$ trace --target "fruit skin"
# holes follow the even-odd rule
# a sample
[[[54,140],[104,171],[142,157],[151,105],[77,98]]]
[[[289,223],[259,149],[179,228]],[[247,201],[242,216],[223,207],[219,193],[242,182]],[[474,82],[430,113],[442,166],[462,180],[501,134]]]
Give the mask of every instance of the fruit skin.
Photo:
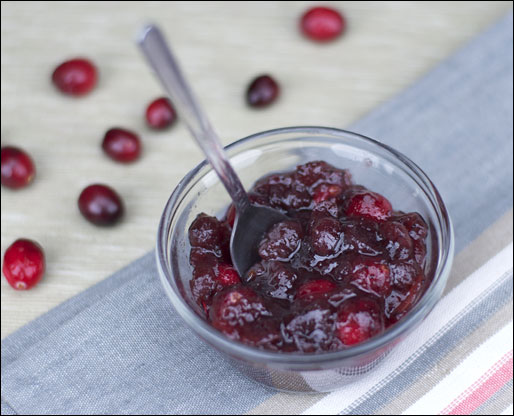
[[[54,84],[62,93],[75,96],[80,96],[89,93],[96,85],[98,77],[97,70],[93,63],[87,59],[83,58],[76,58],[64,62],[55,69],[52,75],[52,80]]]
[[[387,220],[392,215],[392,204],[384,197],[377,193],[369,191],[361,191],[363,192],[358,192],[349,198],[346,209],[346,215],[348,216],[363,217],[378,222]]]
[[[378,305],[375,301],[369,298],[361,297],[359,298],[352,298],[343,303],[338,313],[336,326],[339,340],[345,345],[354,345],[362,342],[383,331],[384,327],[383,318]]]
[[[280,88],[277,82],[269,75],[262,75],[255,78],[248,86],[246,94],[246,100],[249,106],[254,107],[266,107],[275,101],[278,97],[280,92]]]
[[[112,128],[107,131],[102,142],[102,148],[107,155],[112,159],[118,162],[125,163],[133,162],[139,158],[141,151],[141,145],[139,137],[136,133],[122,128]]]
[[[386,297],[390,292],[391,283],[390,270],[388,266],[371,258],[362,257],[355,260],[353,266],[353,270],[349,278],[351,284],[365,292],[371,293],[379,297]]]
[[[312,40],[319,42],[327,42],[335,39],[342,34],[346,27],[346,22],[343,16],[335,9],[324,7],[315,7],[306,11],[302,17],[300,23],[300,27],[303,34]]]
[[[22,188],[31,183],[35,175],[35,167],[33,162],[29,155],[26,152],[19,148],[11,146],[6,146],[1,148],[1,184],[12,189],[17,189]]]
[[[160,98],[156,99],[149,104],[146,110],[145,116],[148,126],[154,129],[159,130],[164,129],[172,125],[176,121],[177,117],[175,110],[172,105],[169,99],[165,97]]]
[[[316,280],[312,280],[305,283],[298,289],[297,294],[297,298],[317,297],[329,292],[333,290],[337,287],[335,283],[331,281],[324,279],[318,279]]]
[[[8,247],[4,255],[3,269],[3,273],[8,283],[16,290],[28,290],[37,284],[43,276],[45,271],[45,256],[42,248],[37,242],[27,239],[18,239]]]
[[[78,207],[83,216],[90,222],[96,225],[103,226],[112,225],[120,219],[124,212],[124,207],[120,196],[111,188],[106,185],[100,184],[93,184],[86,187],[81,193],[78,200]]]

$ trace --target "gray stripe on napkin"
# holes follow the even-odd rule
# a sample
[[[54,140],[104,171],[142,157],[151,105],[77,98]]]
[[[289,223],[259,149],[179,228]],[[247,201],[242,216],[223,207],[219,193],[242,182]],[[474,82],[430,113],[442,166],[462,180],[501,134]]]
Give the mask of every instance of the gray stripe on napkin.
[[[223,361],[218,354],[197,339],[172,309],[160,286],[151,252],[104,281],[59,306],[2,341],[2,412],[34,413],[80,413],[199,414],[245,413],[274,393],[244,378]],[[479,37],[408,90],[354,125],[352,129],[378,138],[402,151],[420,164],[439,186],[453,216],[460,249],[512,206],[512,15]]]

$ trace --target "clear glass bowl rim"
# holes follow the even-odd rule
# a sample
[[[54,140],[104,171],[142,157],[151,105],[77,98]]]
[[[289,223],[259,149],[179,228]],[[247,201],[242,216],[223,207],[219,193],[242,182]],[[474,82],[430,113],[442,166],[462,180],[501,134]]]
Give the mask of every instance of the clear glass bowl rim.
[[[439,220],[435,227],[442,235],[438,261],[433,281],[413,309],[398,323],[389,328],[381,334],[353,347],[339,351],[313,354],[297,353],[285,353],[262,350],[231,340],[211,326],[194,311],[182,297],[177,286],[169,283],[174,282],[166,256],[168,238],[167,227],[179,211],[182,193],[196,176],[209,163],[204,160],[183,177],[175,188],[167,202],[159,224],[157,236],[156,259],[159,272],[163,285],[175,309],[186,322],[200,337],[232,357],[261,364],[284,364],[289,369],[306,369],[313,366],[338,362],[347,359],[361,356],[386,346],[422,320],[431,310],[439,298],[437,291],[445,287],[453,259],[454,243],[453,227],[448,212],[436,187],[424,172],[416,164],[403,154],[386,145],[366,136],[346,130],[328,127],[306,126],[297,126],[269,130],[257,133],[238,140],[224,147],[227,151],[246,145],[250,142],[276,135],[295,133],[305,135],[324,134],[333,138],[350,136],[354,139],[366,141],[390,153],[424,184],[430,192],[427,196],[431,202]]]

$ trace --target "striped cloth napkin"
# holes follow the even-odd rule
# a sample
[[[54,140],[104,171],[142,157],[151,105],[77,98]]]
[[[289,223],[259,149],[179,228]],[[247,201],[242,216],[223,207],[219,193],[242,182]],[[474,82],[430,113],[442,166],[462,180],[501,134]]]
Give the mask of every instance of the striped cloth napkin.
[[[513,22],[510,14],[438,67],[413,86],[351,127],[355,131],[375,137],[407,154],[422,167],[438,186],[454,220],[457,252],[453,271],[442,299],[422,325],[393,350],[384,362],[357,382],[329,394],[295,395],[274,392],[245,378],[222,360],[220,355],[195,337],[173,310],[160,285],[152,252],[99,284],[59,306],[2,341],[1,389],[3,414],[243,414],[512,414],[513,346],[513,210]]]

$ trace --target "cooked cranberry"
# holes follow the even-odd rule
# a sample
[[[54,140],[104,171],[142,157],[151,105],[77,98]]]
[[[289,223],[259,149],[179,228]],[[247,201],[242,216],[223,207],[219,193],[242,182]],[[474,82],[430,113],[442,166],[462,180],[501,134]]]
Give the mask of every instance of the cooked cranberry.
[[[54,71],[52,75],[52,80],[55,86],[63,93],[78,96],[89,93],[95,86],[97,82],[97,71],[95,66],[89,60],[81,58],[77,58],[65,62],[59,65]]]
[[[259,246],[259,254],[263,259],[270,260],[286,260],[298,249],[301,242],[302,234],[302,229],[300,224],[295,221],[285,221],[274,225],[266,235]]]
[[[33,162],[27,153],[16,147],[7,146],[1,148],[1,183],[5,186],[14,189],[22,188],[31,183],[35,174],[35,168]]]
[[[295,173],[295,178],[302,184],[312,189],[322,183],[326,185],[336,185],[343,189],[344,189],[351,185],[351,176],[347,170],[338,169],[328,163],[321,161],[314,161],[301,165],[297,166]]]
[[[137,134],[128,130],[119,128],[114,128],[107,131],[102,142],[102,147],[106,154],[114,160],[119,162],[126,163],[134,161],[140,156],[141,148],[140,140]]]
[[[342,193],[342,188],[337,185],[321,184],[314,190],[313,200],[317,204],[328,199],[336,197]]]
[[[269,105],[276,100],[279,94],[280,90],[279,86],[275,80],[271,76],[267,75],[261,75],[254,79],[250,84],[247,90],[246,96],[247,102],[250,106],[255,107],[264,107]]]
[[[237,272],[231,265],[225,264],[220,264],[218,267],[218,274],[217,278],[220,283],[224,286],[230,286],[235,285],[242,282],[241,281]]]
[[[227,259],[230,257],[229,251],[230,243],[230,231],[226,224],[222,223],[216,218],[202,213],[193,222],[189,229],[189,240],[192,247],[200,247],[211,250],[220,258]]]
[[[410,213],[396,217],[396,222],[397,221],[404,225],[408,231],[410,236],[414,240],[424,240],[427,236],[428,232],[428,228],[426,223],[421,216],[417,213]]]
[[[195,256],[193,261],[193,253],[191,258],[191,262],[194,266],[193,277],[190,283],[191,290],[194,298],[198,304],[203,306],[204,310],[208,310],[212,301],[212,297],[218,292],[222,290],[224,286],[217,277],[219,263],[217,258],[213,253],[201,248],[192,248]]]
[[[312,247],[315,253],[321,256],[326,256],[336,253],[342,242],[341,238],[342,226],[338,219],[331,217],[325,217],[317,220],[311,229],[311,241]]]
[[[242,331],[244,331],[248,325],[256,324],[260,318],[271,316],[270,312],[264,304],[261,298],[251,289],[241,286],[236,286],[223,291],[215,295],[210,312],[210,317],[215,328],[223,332],[230,337],[235,339],[239,339]]]
[[[367,191],[367,192],[358,193],[352,196],[348,203],[346,210],[346,215],[351,216],[357,216],[366,218],[377,221],[383,221],[391,217],[392,207],[389,201],[381,195],[374,192]]]
[[[406,227],[399,222],[392,221],[390,222],[385,222],[380,224],[380,231],[385,241],[387,250],[391,259],[398,259],[403,260],[408,258],[412,253],[413,245],[412,240]]]
[[[42,247],[34,241],[26,239],[18,239],[8,247],[4,255],[3,270],[4,275],[9,284],[16,290],[23,290],[30,289],[39,282],[43,275],[45,270],[45,257]]]
[[[284,263],[276,261],[263,261],[256,264],[250,269],[246,275],[246,283],[259,292],[269,297],[276,299],[293,301],[294,296],[295,283],[298,278],[296,273]]]
[[[298,298],[302,298],[319,295],[327,293],[336,288],[336,284],[334,282],[324,279],[318,279],[316,280],[310,281],[304,284],[298,289],[297,296]]]
[[[283,350],[283,346],[282,337],[280,331],[280,327],[277,321],[266,319],[256,325],[252,325],[252,331],[246,331],[242,334],[240,340],[244,343],[257,348],[274,351],[278,351]]]
[[[81,213],[87,220],[96,225],[111,225],[117,222],[121,217],[124,210],[122,201],[118,194],[111,188],[105,185],[99,184],[94,184],[85,188],[81,193],[78,200],[78,206]]]
[[[428,232],[428,227],[422,217],[417,213],[411,213],[397,217],[396,220],[404,225],[410,236],[413,242],[413,250],[416,261],[420,266],[424,265],[426,257],[426,246],[425,242]]]
[[[344,30],[346,25],[343,16],[335,9],[324,7],[315,7],[308,10],[301,18],[301,30],[306,36],[313,40],[321,42],[331,41],[340,35]]]
[[[282,330],[285,343],[293,344],[298,351],[308,353],[336,350],[341,346],[335,334],[334,327],[335,323],[334,319],[334,315],[329,304],[322,299],[304,304],[302,300],[294,306],[294,311],[293,318],[283,326]]]
[[[422,270],[418,264],[411,259],[404,261],[399,261],[393,262],[389,265],[391,277],[391,284],[393,288],[398,289],[404,291],[410,289],[417,278],[422,274]]]
[[[365,292],[371,293],[381,297],[385,296],[389,293],[391,284],[390,279],[390,271],[388,266],[375,260],[363,258],[354,264],[354,268],[350,278],[353,285]]]
[[[146,117],[147,124],[152,128],[157,129],[164,129],[170,126],[174,123],[177,118],[176,113],[171,103],[167,97],[163,97],[155,100],[150,103],[147,108],[145,113]]]
[[[394,324],[404,316],[413,306],[418,298],[421,296],[423,288],[424,278],[423,274],[419,274],[414,279],[411,285],[406,288],[402,288],[394,289],[391,293],[385,300],[385,314],[388,319],[388,325]]]
[[[378,232],[377,223],[363,218],[356,217],[356,218],[345,219],[342,222],[345,250],[354,251],[360,254],[368,256],[375,256],[383,254],[383,243],[381,235]]]
[[[354,345],[362,342],[381,332],[384,327],[382,315],[381,316],[379,305],[370,298],[351,298],[342,305],[338,313],[337,320],[337,330],[338,336],[344,345]]]

